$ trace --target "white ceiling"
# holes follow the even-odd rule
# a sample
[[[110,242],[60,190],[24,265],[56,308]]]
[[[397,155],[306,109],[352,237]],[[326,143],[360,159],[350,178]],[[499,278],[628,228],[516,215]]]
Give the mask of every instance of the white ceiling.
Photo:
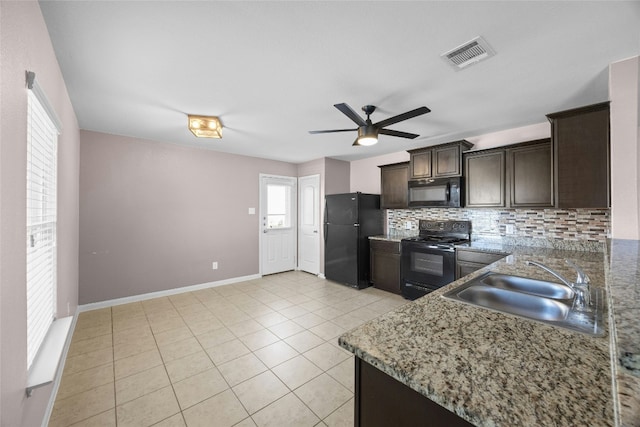
[[[327,157],[349,161],[545,121],[546,113],[608,100],[608,64],[640,53],[640,2],[529,1],[322,2],[166,1],[41,1],[41,7],[81,128],[296,163]],[[309,130],[357,127],[332,104],[347,102],[356,112],[367,103],[379,107],[372,117],[373,122],[425,105],[433,112],[396,124],[389,128],[422,135],[413,141],[384,135],[374,147],[351,147],[357,133],[310,135]],[[493,58],[456,72],[439,55],[479,35],[484,37],[497,53]],[[197,139],[186,129],[186,114],[218,115],[224,124],[222,140]]]

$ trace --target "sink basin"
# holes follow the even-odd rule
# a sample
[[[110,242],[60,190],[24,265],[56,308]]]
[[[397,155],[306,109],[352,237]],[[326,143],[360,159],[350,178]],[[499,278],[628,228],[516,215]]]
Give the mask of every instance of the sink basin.
[[[566,285],[517,276],[513,276],[494,272],[487,272],[443,294],[442,297],[455,301],[540,322],[596,336],[604,335],[602,320],[604,308],[602,289],[591,287],[591,305],[585,310],[580,310],[574,307],[574,291]]]
[[[459,299],[477,305],[499,311],[522,316],[536,320],[553,321],[560,321],[566,319],[570,309],[570,305],[554,299],[540,297],[535,295],[484,285],[472,285],[456,294]]]
[[[570,299],[574,297],[574,291],[564,284],[561,284],[528,278],[518,276],[514,276],[496,273],[488,273],[482,280],[483,283],[489,286],[541,296],[546,298],[561,299]]]

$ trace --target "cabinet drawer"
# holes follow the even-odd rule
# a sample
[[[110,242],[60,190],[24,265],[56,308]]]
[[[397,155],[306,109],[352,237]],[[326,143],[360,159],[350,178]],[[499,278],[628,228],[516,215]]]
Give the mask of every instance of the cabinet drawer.
[[[384,252],[395,254],[400,254],[400,242],[371,239],[370,240],[370,249],[375,251]]]
[[[488,265],[507,256],[507,254],[500,254],[480,252],[461,250],[458,249],[456,252],[456,259],[459,261],[476,263]]]

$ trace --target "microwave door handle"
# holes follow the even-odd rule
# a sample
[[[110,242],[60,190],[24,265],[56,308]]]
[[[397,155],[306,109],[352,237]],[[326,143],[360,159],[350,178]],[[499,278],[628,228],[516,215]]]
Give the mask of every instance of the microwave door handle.
[[[450,188],[451,184],[448,182],[447,181],[445,193],[447,203],[451,201],[450,192],[451,194]]]

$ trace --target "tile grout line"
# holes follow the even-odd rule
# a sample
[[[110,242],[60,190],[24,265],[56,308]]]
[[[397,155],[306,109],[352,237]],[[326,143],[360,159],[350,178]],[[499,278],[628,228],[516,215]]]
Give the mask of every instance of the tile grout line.
[[[350,315],[364,322],[368,321],[352,315],[351,313],[365,308],[370,310],[369,314],[365,313],[360,314],[369,316],[374,313],[378,316],[401,304],[393,303],[383,304],[382,310],[380,305],[384,300],[383,296],[372,293],[359,295],[349,294],[349,298],[343,298],[348,292],[344,291],[338,287],[326,288],[315,287],[302,292],[300,288],[302,284],[289,277],[288,281],[279,283],[275,281],[266,282],[266,286],[259,286],[265,283],[252,283],[245,286],[234,286],[233,292],[214,292],[215,299],[202,298],[204,294],[193,292],[187,292],[178,295],[189,295],[200,304],[204,306],[203,312],[211,315],[220,322],[223,327],[230,331],[234,339],[244,343],[241,338],[250,334],[238,335],[227,327],[243,321],[239,320],[228,325],[220,320],[211,301],[218,301],[225,306],[232,307],[247,316],[247,321],[252,320],[260,325],[260,331],[268,331],[273,333],[269,328],[285,322],[291,322],[301,327],[302,331],[284,338],[276,335],[278,341],[253,349],[249,349],[249,354],[258,359],[264,365],[263,361],[255,353],[264,348],[277,343],[283,343],[295,350],[296,356],[283,361],[271,367],[265,365],[266,370],[249,378],[245,379],[236,386],[254,378],[262,373],[269,372],[282,383],[281,379],[276,375],[273,369],[300,355],[312,365],[319,369],[321,373],[292,389],[288,385],[284,384],[289,392],[284,395],[292,394],[303,403],[305,407],[320,419],[320,424],[324,423],[325,419],[343,407],[347,402],[339,406],[322,419],[303,401],[295,394],[296,390],[325,373],[353,395],[352,391],[339,380],[328,372],[348,359],[343,360],[331,366],[326,370],[317,365],[304,354],[326,343],[333,347],[341,349],[335,342],[336,336],[327,340],[319,336],[320,343],[311,347],[302,352],[288,344],[285,340],[291,337],[304,332],[318,336],[308,328],[297,323],[295,319],[310,314],[317,316],[316,311],[328,308],[342,312],[341,316]],[[192,337],[196,338],[199,348],[204,351],[208,359],[217,370],[218,366],[203,346],[191,326],[186,320],[185,316],[190,313],[186,308],[192,304],[187,303],[178,307],[178,302],[173,300],[170,296],[166,297],[171,309],[176,312],[189,331]],[[161,354],[157,338],[157,334],[151,327],[149,316],[153,310],[141,305],[147,325],[151,330],[156,350],[159,354],[166,374],[169,380],[183,420],[186,424],[183,411],[180,406],[174,384],[168,374],[165,357]],[[251,307],[262,306],[272,311],[264,314],[275,313],[286,319],[268,327],[256,320],[257,316],[252,316]],[[113,322],[113,308],[110,307],[109,313],[111,317],[111,350],[113,359],[114,407],[117,426],[117,405],[115,401],[115,326]],[[281,310],[288,310],[294,307],[300,307],[305,313],[292,317],[283,314]],[[241,404],[250,418],[253,418],[225,377],[221,376],[227,387]],[[300,306],[310,302],[316,302],[324,307],[312,311]],[[252,294],[257,290],[262,290],[266,293],[261,296],[270,300],[271,306]],[[341,327],[335,320],[338,316],[334,316],[331,320],[319,315],[323,322]],[[254,411],[254,414],[280,400],[283,396]],[[353,304],[348,310],[344,312],[346,300],[353,300]],[[286,301],[289,305],[277,304],[278,300]],[[275,305],[282,307],[277,310],[271,307]],[[378,304],[375,309],[369,307],[374,304]],[[194,403],[191,407],[203,402]],[[191,378],[197,374],[186,377]],[[214,396],[208,396],[206,400]],[[171,327],[168,331],[175,329]],[[339,304],[341,308],[336,308]],[[177,413],[169,417],[174,417]],[[232,287],[227,288],[231,291]]]

